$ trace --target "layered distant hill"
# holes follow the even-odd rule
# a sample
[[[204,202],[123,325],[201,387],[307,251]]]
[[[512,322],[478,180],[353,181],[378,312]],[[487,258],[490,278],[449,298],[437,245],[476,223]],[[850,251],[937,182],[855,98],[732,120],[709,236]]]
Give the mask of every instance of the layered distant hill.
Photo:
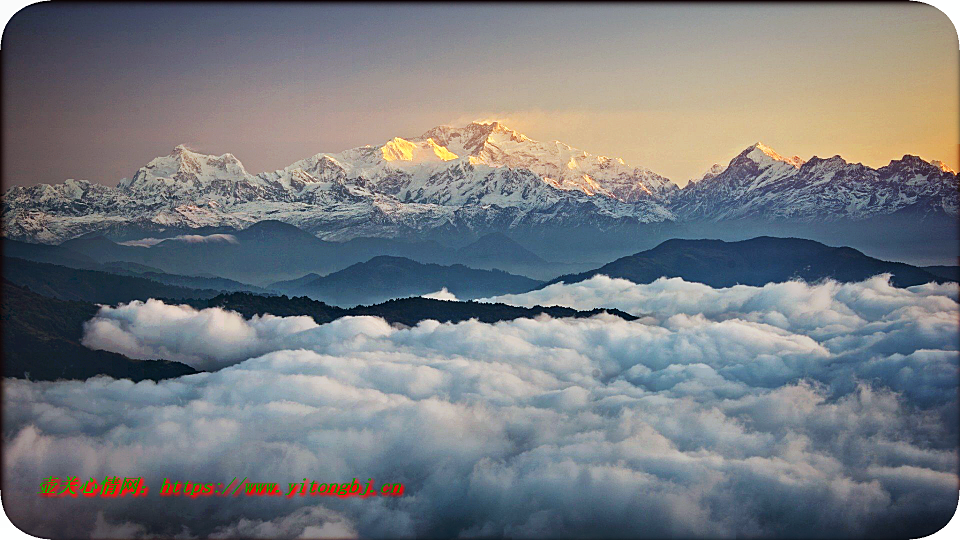
[[[489,233],[505,233],[544,260],[567,260],[652,246],[670,236],[704,236],[704,230],[725,238],[763,233],[762,226],[775,227],[771,232],[825,239],[859,247],[876,245],[921,250],[920,243],[908,241],[919,234],[934,232],[938,251],[956,253],[958,198],[957,175],[939,163],[908,155],[875,169],[839,157],[786,158],[760,143],[751,145],[725,165],[717,165],[683,189],[647,168],[628,165],[620,159],[590,154],[556,141],[539,143],[496,122],[433,128],[420,136],[331,154],[321,153],[276,171],[251,175],[233,155],[209,156],[178,146],[170,155],[153,160],[115,188],[74,179],[56,185],[16,186],[4,193],[3,232],[9,238],[54,244],[95,231],[118,240],[237,231],[267,219],[293,224],[321,240],[336,241],[375,237],[421,242],[438,240],[459,248]],[[881,238],[873,232],[880,228],[893,234]]]
[[[815,282],[828,278],[843,282],[860,281],[879,274],[891,273],[893,285],[904,287],[933,282],[951,281],[948,269],[935,267],[931,271],[906,264],[875,259],[849,247],[832,247],[810,240],[791,238],[760,237],[744,241],[728,242],[717,240],[669,240],[652,249],[621,258],[588,272],[561,276],[549,282],[575,283],[599,274],[626,279],[635,283],[649,283],[661,277],[680,277],[687,281],[703,283],[715,287],[729,287],[737,284],[759,286],[772,282],[782,282],[794,279]]]
[[[246,292],[303,296],[346,307],[380,302],[391,299],[425,295],[445,288],[462,300],[522,292],[538,287],[543,282],[497,270],[472,269],[459,264],[451,265],[425,264],[401,257],[379,256],[327,275],[309,274],[299,279],[275,283],[263,288],[223,278],[185,276],[146,270],[135,265],[118,263],[106,264],[89,263],[79,258],[71,258],[75,253],[60,246],[43,246],[7,241],[11,248],[3,259],[3,277],[11,282],[53,298],[109,304],[154,298],[163,298],[177,301],[193,298],[211,298],[222,292]],[[37,251],[42,253],[47,262],[38,262]]]
[[[381,302],[391,299],[425,295],[445,288],[459,299],[472,299],[503,294],[526,292],[539,286],[541,282],[501,271],[472,269],[459,264],[450,266],[420,263],[401,257],[379,256],[325,276],[310,275],[291,281],[274,283],[268,288],[294,296],[304,296],[341,306],[351,306]]]
[[[78,244],[79,251],[62,246],[35,244],[6,239],[3,243],[3,258],[46,263],[78,269],[93,270],[126,276],[143,278],[164,284],[194,289],[208,289],[218,291],[234,291],[267,292],[265,289],[214,275],[178,275],[165,272],[159,268],[133,262],[113,259],[109,255],[116,244],[104,238],[91,239],[91,245],[82,240],[74,241]],[[83,252],[83,248],[90,245],[89,254]],[[105,262],[97,262],[102,258]]]
[[[167,284],[221,290],[263,292],[265,285],[280,280],[296,279],[310,273],[327,274],[381,255],[402,256],[418,262],[448,265],[460,264],[477,269],[498,269],[548,279],[562,273],[582,270],[594,265],[572,265],[545,261],[503,234],[491,233],[458,250],[433,242],[412,242],[393,239],[367,238],[341,242],[324,241],[291,225],[268,219],[242,230],[200,235],[182,235],[166,238],[149,238],[126,243],[117,243],[104,236],[91,235],[67,241],[60,245],[34,244],[6,239],[5,255],[29,260],[150,278]]]
[[[12,283],[48,297],[66,300],[73,300],[105,304],[112,304],[152,298],[184,299],[193,298],[209,298],[220,294],[220,290],[196,289],[168,284],[143,277],[127,276],[103,271],[79,269],[9,257],[3,257],[3,279]]]

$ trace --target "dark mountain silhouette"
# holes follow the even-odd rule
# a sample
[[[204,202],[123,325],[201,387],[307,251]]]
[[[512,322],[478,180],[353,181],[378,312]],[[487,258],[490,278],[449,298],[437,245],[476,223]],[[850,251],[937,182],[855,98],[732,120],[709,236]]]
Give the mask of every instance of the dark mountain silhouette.
[[[607,313],[629,321],[636,320],[637,317],[616,309],[595,309],[587,311],[581,311],[559,306],[523,308],[497,303],[483,303],[471,301],[459,302],[439,300],[419,297],[392,300],[371,306],[358,306],[349,310],[349,315],[368,315],[381,317],[390,322],[412,326],[423,320],[430,319],[442,322],[460,322],[474,318],[485,323],[492,323],[521,318],[531,318],[544,314],[557,318],[586,318],[602,313]]]
[[[310,273],[295,279],[276,282],[268,285],[267,288],[280,293],[292,293],[296,291],[300,291],[303,287],[323,277],[319,274],[315,273]]]
[[[458,264],[447,266],[420,263],[403,257],[379,256],[364,262],[285,290],[283,283],[275,283],[271,287],[287,294],[300,295],[342,306],[375,303],[390,299],[422,295],[438,291],[445,287],[459,298],[470,299],[501,294],[523,292],[539,286],[539,281],[497,270],[478,270]]]
[[[210,307],[219,307],[237,312],[248,318],[258,315],[270,314],[278,316],[309,315],[320,325],[344,316],[358,316],[363,315],[383,317],[388,322],[412,326],[423,320],[431,319],[443,322],[460,322],[471,319],[492,323],[520,318],[530,318],[545,314],[555,318],[566,317],[583,318],[605,312],[627,320],[636,320],[636,317],[616,309],[599,309],[588,311],[580,311],[560,306],[523,308],[496,303],[458,302],[415,297],[392,300],[378,304],[345,309],[305,297],[267,296],[245,293],[229,293],[209,299],[188,301],[190,305],[199,309]]]
[[[931,266],[921,267],[926,271],[939,277],[951,281],[960,282],[960,266],[952,266],[938,265],[936,266]]]
[[[91,258],[98,262],[115,261],[131,261],[131,257],[135,258],[137,253],[146,252],[147,248],[139,246],[130,246],[119,244],[101,235],[89,235],[63,242],[59,247]]]
[[[447,264],[454,262],[453,257],[455,250],[434,240],[409,240],[390,238],[358,237],[338,244],[342,249],[344,254],[355,258],[356,262],[361,262],[380,255],[403,256],[421,262]]]
[[[166,284],[194,289],[203,289],[221,291],[242,291],[263,293],[270,292],[263,288],[221,277],[187,276],[150,271],[135,273],[137,272],[113,272],[125,275],[141,277]]]
[[[458,264],[487,269],[526,270],[549,278],[570,267],[544,261],[504,235],[489,235],[459,250],[446,247],[434,241],[415,242],[380,238],[359,238],[344,242],[324,241],[292,225],[267,219],[247,228],[201,239],[195,236],[165,239],[150,247],[118,244],[104,236],[88,236],[66,241],[60,245],[63,251],[101,264],[124,262],[156,268],[167,274],[193,276],[199,273],[227,278],[234,281],[259,285],[298,278],[308,273],[327,274],[381,255],[404,257],[418,262],[450,265]],[[78,267],[63,260],[43,260]]]
[[[94,258],[82,252],[72,250],[61,246],[31,243],[7,239],[2,239],[3,256],[67,266],[74,268],[95,268],[99,266]]]
[[[64,300],[77,300],[105,304],[112,304],[160,297],[173,299],[204,298],[216,296],[221,291],[195,289],[166,284],[140,277],[125,276],[98,271],[69,268],[62,266],[13,258],[3,257],[3,277],[12,283],[48,297]]]
[[[759,237],[750,240],[727,242],[719,240],[669,240],[652,249],[621,258],[591,271],[558,277],[550,282],[572,283],[582,281],[598,274],[627,279],[636,283],[649,283],[661,277],[680,277],[688,281],[700,282],[715,287],[727,287],[739,284],[760,286],[770,282],[781,282],[798,278],[810,282],[830,278],[844,282],[859,281],[878,274],[892,273],[895,286],[905,287],[945,279],[920,268],[902,263],[884,261],[870,257],[850,247],[832,247],[810,240],[790,238]]]
[[[196,289],[209,289],[219,291],[234,291],[267,292],[265,289],[244,283],[215,276],[204,276],[169,274],[157,268],[134,262],[119,261],[97,262],[92,258],[80,252],[64,247],[4,240],[4,256],[80,269],[96,270],[121,275],[146,278],[161,283]],[[115,245],[121,249],[129,246],[120,246],[102,237],[89,238],[90,245],[109,250]],[[75,246],[85,246],[85,240],[73,241]]]
[[[544,259],[505,234],[498,232],[485,234],[475,241],[458,249],[447,257],[447,264],[458,263],[474,268],[483,269],[498,269],[539,279],[549,279],[561,273],[582,270],[592,265],[551,262]]]
[[[202,273],[246,283],[260,283],[298,276],[310,271],[321,270],[331,271],[347,265],[339,263],[338,244],[321,240],[294,226],[276,221],[262,221],[243,230],[208,238],[204,241],[172,238],[166,239],[150,247],[117,244],[105,237],[81,238],[65,242],[60,246],[91,257],[99,262],[124,261],[158,268],[167,273],[188,276]]]
[[[495,263],[498,261],[507,260],[519,265],[541,265],[548,264],[545,260],[525,248],[518,243],[502,233],[491,233],[481,237],[474,242],[456,251],[464,265],[473,262]]]
[[[115,353],[88,349],[80,343],[83,324],[94,316],[99,308],[88,302],[58,300],[40,295],[4,279],[2,286],[3,301],[2,308],[3,373],[4,377],[28,378],[35,380],[82,379],[102,375],[139,381],[144,379],[157,380],[195,373],[195,369],[181,363],[163,360],[134,360]]]

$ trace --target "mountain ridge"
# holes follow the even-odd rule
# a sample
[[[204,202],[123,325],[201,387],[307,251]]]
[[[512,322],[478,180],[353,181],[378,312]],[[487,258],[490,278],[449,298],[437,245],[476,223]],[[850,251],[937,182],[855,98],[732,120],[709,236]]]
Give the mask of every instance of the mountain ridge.
[[[417,262],[404,257],[381,255],[338,271],[312,279],[310,274],[297,279],[272,284],[267,287],[292,296],[304,296],[339,306],[351,306],[380,303],[392,299],[433,293],[445,288],[461,299],[472,299],[509,293],[525,292],[539,286],[540,281],[498,270],[485,270],[470,268],[462,264],[444,265]]]
[[[860,281],[879,274],[891,273],[894,286],[905,287],[927,283],[949,281],[942,275],[950,269],[934,273],[912,265],[875,259],[849,247],[833,247],[808,239],[763,236],[740,241],[674,239],[666,241],[651,249],[621,258],[590,271],[560,276],[548,282],[544,286],[556,283],[576,283],[597,275],[626,279],[635,283],[649,283],[662,277],[670,278],[677,277],[715,287],[730,287],[736,285],[762,286],[771,282],[782,282],[799,279],[809,282],[831,279],[843,282]]]
[[[320,153],[275,171],[250,174],[233,154],[204,155],[179,145],[167,156],[155,158],[115,188],[80,180],[8,188],[3,197],[3,234],[8,238],[54,244],[92,232],[134,230],[148,237],[151,231],[233,228],[239,230],[268,218],[282,221],[330,242],[362,237],[405,238],[478,237],[491,232],[586,228],[600,232],[631,226],[757,218],[803,223],[843,220],[856,221],[913,208],[917,216],[958,216],[957,176],[940,162],[928,162],[910,154],[875,169],[837,157],[786,158],[759,142],[748,147],[723,166],[716,166],[681,190],[676,183],[641,166],[629,166],[621,159],[592,154],[558,142],[538,142],[495,121],[459,127],[438,126],[410,139],[396,137],[381,145],[359,147],[336,153]]]

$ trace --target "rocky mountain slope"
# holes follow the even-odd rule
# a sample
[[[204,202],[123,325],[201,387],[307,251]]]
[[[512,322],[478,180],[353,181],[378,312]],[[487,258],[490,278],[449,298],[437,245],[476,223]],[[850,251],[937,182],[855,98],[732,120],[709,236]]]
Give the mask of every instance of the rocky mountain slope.
[[[921,213],[957,215],[957,175],[940,164],[925,161],[916,156],[906,155],[879,169],[873,169],[858,163],[849,163],[839,156],[824,159],[815,156],[806,162],[798,157],[784,158],[768,147],[757,142],[737,156],[721,171],[710,170],[701,180],[691,184],[668,204],[680,220],[719,220],[746,218],[807,221],[851,219],[856,220],[898,212],[909,208]]]

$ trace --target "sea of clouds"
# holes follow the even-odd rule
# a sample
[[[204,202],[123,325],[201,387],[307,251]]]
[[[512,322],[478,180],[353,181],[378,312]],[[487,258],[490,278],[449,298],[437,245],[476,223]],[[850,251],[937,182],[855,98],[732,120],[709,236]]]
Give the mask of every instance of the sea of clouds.
[[[587,319],[521,319],[493,324],[423,322],[412,328],[393,326],[375,317],[350,317],[320,326],[308,317],[244,317],[219,309],[198,310],[152,300],[104,308],[85,326],[84,345],[140,358],[178,360],[209,372],[153,383],[96,378],[83,382],[35,382],[7,379],[4,384],[4,507],[15,524],[36,535],[333,537],[352,536],[676,536],[924,536],[952,517],[958,494],[959,305],[957,284],[893,288],[886,275],[851,284],[795,282],[716,289],[676,278],[640,285],[600,276],[584,282],[487,300],[520,305],[564,305],[580,309],[618,308],[641,317],[633,322],[605,314]],[[36,496],[41,479],[52,475],[102,478],[106,475],[143,476],[154,491],[164,478],[226,483],[236,476],[276,482],[366,480],[405,483],[404,497],[360,499],[296,498],[177,499],[45,499]]]

